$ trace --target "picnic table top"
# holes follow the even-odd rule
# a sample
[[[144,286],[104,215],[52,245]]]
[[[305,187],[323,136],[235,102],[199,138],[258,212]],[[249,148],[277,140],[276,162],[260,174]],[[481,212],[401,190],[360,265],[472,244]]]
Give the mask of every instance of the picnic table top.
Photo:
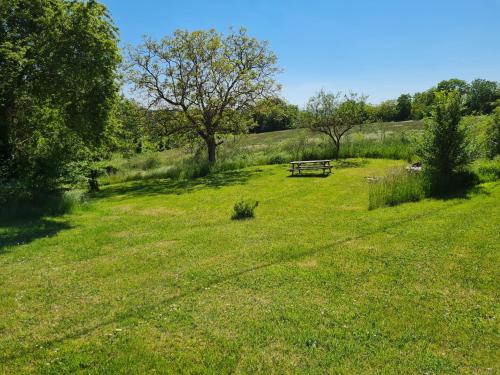
[[[306,161],[292,161],[289,163],[294,164],[305,164],[318,163],[322,163],[331,162],[331,160],[308,160]]]

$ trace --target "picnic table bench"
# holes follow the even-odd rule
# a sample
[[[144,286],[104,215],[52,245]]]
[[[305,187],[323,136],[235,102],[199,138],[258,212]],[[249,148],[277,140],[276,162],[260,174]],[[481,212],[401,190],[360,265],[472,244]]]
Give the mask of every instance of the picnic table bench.
[[[331,173],[332,166],[330,164],[331,160],[308,160],[306,161],[292,161],[291,166],[289,170],[292,174],[293,177],[296,171],[300,175],[303,170],[322,170],[323,174],[327,173],[325,172]]]

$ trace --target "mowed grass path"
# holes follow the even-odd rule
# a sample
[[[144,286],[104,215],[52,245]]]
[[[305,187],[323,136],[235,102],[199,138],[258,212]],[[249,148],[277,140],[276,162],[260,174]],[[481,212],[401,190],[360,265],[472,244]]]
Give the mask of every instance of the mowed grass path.
[[[188,182],[145,181],[110,186],[76,213],[57,218],[43,218],[27,223],[13,223],[0,229],[0,373],[147,373],[304,373],[498,373],[499,332],[498,328],[500,183],[485,184],[464,197],[445,200],[430,200],[367,212],[368,185],[364,177],[383,174],[385,169],[402,163],[382,160],[351,160],[326,178],[289,178],[285,166],[255,167]],[[254,198],[260,202],[255,219],[237,222],[230,220],[232,205],[240,198]]]

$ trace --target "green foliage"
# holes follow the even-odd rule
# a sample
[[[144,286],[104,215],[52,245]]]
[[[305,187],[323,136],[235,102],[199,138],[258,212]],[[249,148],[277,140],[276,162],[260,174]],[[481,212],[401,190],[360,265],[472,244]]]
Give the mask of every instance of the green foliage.
[[[276,56],[269,49],[267,44],[249,36],[244,29],[224,35],[212,29],[189,32],[182,30],[176,30],[173,36],[168,36],[159,41],[154,41],[149,38],[140,46],[129,50],[129,77],[136,90],[145,94],[148,99],[148,108],[176,110],[177,118],[169,132],[201,138],[206,145],[209,163],[213,164],[216,160],[216,151],[221,135],[245,132],[253,125],[249,111],[256,103],[266,95],[275,94],[278,88],[273,77],[279,70],[276,66]]]
[[[377,116],[379,121],[388,122],[393,121],[397,121],[399,117],[400,110],[398,106],[398,101],[392,100],[386,100],[379,104],[377,108]]]
[[[291,129],[297,120],[299,112],[298,107],[294,105],[288,104],[282,99],[276,97],[276,98],[265,99],[258,102],[253,110],[252,116],[257,126],[251,129],[254,132],[261,132],[281,130]]]
[[[448,179],[463,168],[468,163],[469,159],[464,129],[460,126],[461,114],[461,97],[458,91],[450,92],[437,92],[434,106],[431,117],[426,123],[422,141],[417,151],[426,171],[432,178],[436,184],[443,186],[447,183]]]
[[[462,123],[466,131],[468,142],[469,151],[472,158],[487,158],[491,159],[500,153],[500,121],[498,121],[498,115],[495,114],[487,116],[468,116],[463,118]],[[497,114],[500,111],[496,110]]]
[[[410,119],[412,106],[412,99],[411,95],[407,94],[403,94],[398,97],[396,106],[397,112],[397,121],[405,121]]]
[[[493,120],[487,130],[487,138],[491,147],[490,148],[489,156],[490,158],[494,155],[500,155],[500,98],[496,102],[496,107],[492,116]]]
[[[451,78],[453,79],[445,80],[439,82],[436,88],[436,91],[444,91],[448,92],[457,91],[462,95],[468,94],[469,90],[469,86],[466,81],[461,80],[456,78]]]
[[[374,123],[380,121],[380,119],[378,113],[378,106],[373,104],[367,103],[365,103],[365,109],[364,107],[365,113],[365,123]]]
[[[94,1],[78,2],[59,0],[36,1],[20,0],[3,0],[0,9],[0,73],[2,79],[0,86],[0,162],[7,166],[4,177],[24,179],[31,188],[52,189],[60,183],[69,165],[74,162],[92,158],[105,142],[113,124],[111,115],[117,90],[116,73],[120,59],[115,29],[104,6]]]
[[[419,93],[414,94],[412,104],[411,117],[415,120],[419,120],[427,117],[431,115],[432,106],[434,102],[435,93],[433,89],[429,89],[429,90]]]
[[[143,143],[147,141],[148,130],[146,120],[147,110],[141,107],[139,104],[132,100],[121,97],[116,103],[115,112],[115,117],[118,123],[115,136],[116,142],[114,149],[120,151],[124,154],[139,153],[143,152]]]
[[[500,157],[497,157],[491,160],[480,159],[476,161],[472,164],[471,169],[477,176],[481,182],[488,182],[500,180]]]
[[[467,93],[466,106],[467,113],[472,114],[488,114],[492,112],[496,100],[500,98],[500,84],[497,82],[480,79],[476,79],[471,82],[470,87]]]
[[[342,96],[341,93],[334,94],[325,92],[322,90],[309,99],[301,120],[303,126],[315,131],[326,135],[334,145],[336,159],[340,157],[340,148],[343,137],[352,129],[357,125],[361,125],[366,118],[365,105],[366,97],[353,93],[348,94]]]
[[[254,211],[255,209],[258,205],[258,201],[252,200],[240,200],[234,204],[234,211],[232,217],[230,217],[234,220],[240,220],[245,219],[252,218],[255,216]]]
[[[393,206],[407,202],[415,202],[425,198],[429,190],[428,182],[424,174],[421,173],[409,172],[404,169],[394,169],[382,178],[369,183],[369,210],[385,206]]]

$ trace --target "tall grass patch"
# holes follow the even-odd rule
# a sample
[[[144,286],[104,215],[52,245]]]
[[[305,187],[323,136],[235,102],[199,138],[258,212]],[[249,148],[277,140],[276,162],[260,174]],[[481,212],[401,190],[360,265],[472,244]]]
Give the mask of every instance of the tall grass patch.
[[[22,218],[61,215],[70,213],[87,201],[87,193],[83,190],[51,191],[28,191],[17,186],[5,186],[0,186],[0,221]]]
[[[419,201],[427,196],[428,188],[427,178],[421,173],[409,172],[401,167],[390,171],[387,175],[379,179],[370,182],[369,189],[369,210],[386,206],[394,206],[402,203]]]
[[[480,182],[489,182],[496,181],[500,179],[500,156],[498,156],[492,160],[484,159],[478,160],[473,163],[471,167],[472,172],[477,176]]]

